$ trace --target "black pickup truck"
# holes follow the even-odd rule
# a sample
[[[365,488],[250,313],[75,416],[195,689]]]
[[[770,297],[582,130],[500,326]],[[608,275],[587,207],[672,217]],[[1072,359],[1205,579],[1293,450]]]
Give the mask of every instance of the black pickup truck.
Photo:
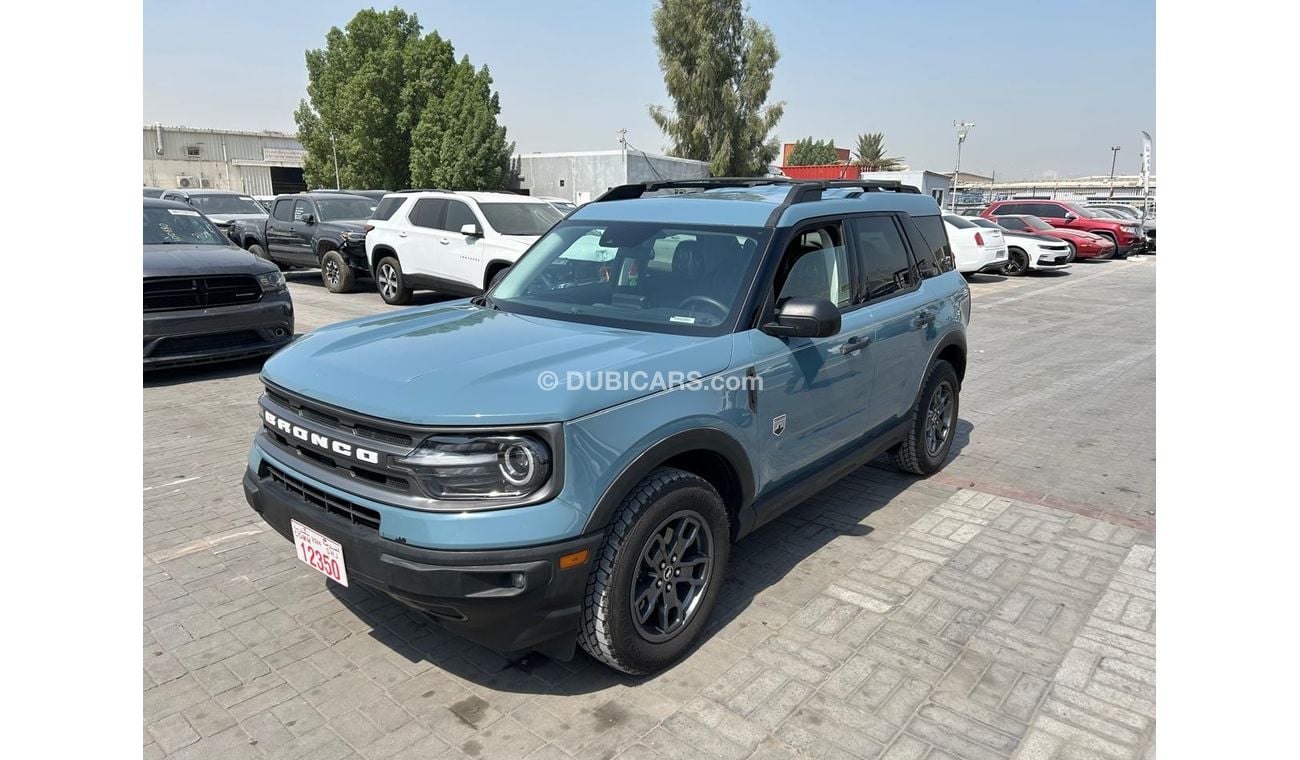
[[[378,202],[370,198],[336,193],[305,193],[275,196],[270,215],[263,221],[239,221],[230,226],[229,236],[241,247],[278,265],[282,269],[320,267],[323,284],[333,293],[350,292],[358,277],[370,277],[365,248],[365,224]]]

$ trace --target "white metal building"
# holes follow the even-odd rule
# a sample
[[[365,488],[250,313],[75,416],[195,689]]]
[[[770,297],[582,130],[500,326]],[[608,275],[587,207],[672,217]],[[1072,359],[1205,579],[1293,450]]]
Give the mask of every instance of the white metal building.
[[[143,185],[164,188],[190,187],[234,190],[254,195],[269,195],[306,190],[302,171],[304,150],[294,135],[271,131],[257,132],[168,126],[155,124],[143,126]]]
[[[610,188],[623,184],[661,180],[704,179],[710,176],[707,162],[646,153],[635,150],[613,149],[615,150],[556,153],[531,153],[518,155],[512,158],[515,180],[513,189],[531,195],[563,198],[581,204],[598,197]]]

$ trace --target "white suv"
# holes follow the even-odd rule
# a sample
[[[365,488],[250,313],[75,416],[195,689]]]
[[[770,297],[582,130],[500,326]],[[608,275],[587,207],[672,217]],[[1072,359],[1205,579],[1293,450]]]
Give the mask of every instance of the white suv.
[[[424,289],[459,296],[473,296],[484,292],[536,239],[564,216],[543,200],[507,193],[435,191],[395,192],[384,197],[367,224],[366,252],[380,295],[387,304],[408,304],[413,290]]]

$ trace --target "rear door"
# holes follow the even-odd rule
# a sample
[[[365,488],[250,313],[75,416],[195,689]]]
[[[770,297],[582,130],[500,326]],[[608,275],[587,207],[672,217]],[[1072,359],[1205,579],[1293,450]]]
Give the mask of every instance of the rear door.
[[[871,326],[870,343],[865,352],[866,370],[872,373],[871,396],[863,432],[879,433],[905,418],[911,409],[928,355],[926,347],[927,327],[932,329],[941,305],[939,299],[921,292],[922,279],[916,255],[926,256],[925,251],[911,252],[906,236],[912,223],[907,217],[893,214],[872,214],[851,219],[849,239],[864,283],[862,295],[867,320]]]
[[[407,226],[399,231],[396,248],[404,273],[437,278],[444,247],[442,229],[448,200],[441,198],[421,198],[416,200],[407,216]]]

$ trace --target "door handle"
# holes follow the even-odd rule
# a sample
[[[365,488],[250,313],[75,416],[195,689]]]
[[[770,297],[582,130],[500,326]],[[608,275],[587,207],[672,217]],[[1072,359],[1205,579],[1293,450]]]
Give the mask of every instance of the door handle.
[[[937,320],[937,311],[923,310],[915,318],[912,323],[914,329],[923,327],[927,325],[932,324]]]
[[[871,339],[854,336],[849,339],[846,343],[842,344],[838,347],[838,351],[844,355],[851,355],[865,348],[869,345]]]
[[[407,237],[407,233],[403,231],[404,232],[399,232],[398,235],[399,237],[403,238]]]
[[[446,239],[440,239],[439,242],[442,245],[449,245],[450,241]]]

